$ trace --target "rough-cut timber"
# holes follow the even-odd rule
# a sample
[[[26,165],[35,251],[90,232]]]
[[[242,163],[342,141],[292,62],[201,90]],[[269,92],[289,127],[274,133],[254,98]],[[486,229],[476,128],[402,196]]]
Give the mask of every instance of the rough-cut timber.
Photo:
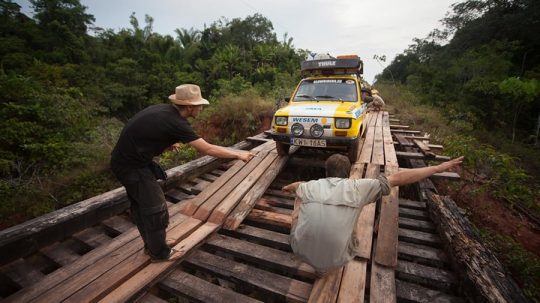
[[[448,197],[431,194],[428,208],[433,217],[438,225],[443,241],[451,252],[456,268],[463,269],[463,277],[467,282],[462,285],[469,295],[476,302],[526,302],[520,290],[510,277],[496,257],[480,243],[472,228],[471,223],[461,215],[456,204]]]

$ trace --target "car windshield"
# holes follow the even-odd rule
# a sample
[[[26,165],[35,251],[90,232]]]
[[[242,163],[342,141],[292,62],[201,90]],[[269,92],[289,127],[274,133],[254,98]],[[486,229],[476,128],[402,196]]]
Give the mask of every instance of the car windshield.
[[[351,102],[357,102],[357,90],[355,81],[348,79],[319,79],[317,80],[303,80],[300,85],[293,99],[296,102],[312,100],[320,101],[323,100],[327,100]]]

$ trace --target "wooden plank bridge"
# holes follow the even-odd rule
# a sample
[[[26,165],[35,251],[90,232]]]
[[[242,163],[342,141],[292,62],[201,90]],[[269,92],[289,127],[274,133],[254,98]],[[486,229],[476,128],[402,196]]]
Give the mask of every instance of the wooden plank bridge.
[[[360,249],[356,258],[344,267],[318,279],[314,269],[294,256],[288,242],[294,196],[280,191],[282,186],[291,182],[325,177],[321,164],[330,153],[320,151],[292,150],[290,156],[278,157],[273,142],[262,134],[237,144],[235,148],[250,149],[258,155],[246,164],[240,161],[226,162],[209,157],[204,157],[169,171],[170,179],[164,184],[171,218],[167,233],[168,242],[183,253],[184,257],[176,262],[152,263],[143,250],[143,244],[136,227],[128,220],[125,193],[121,188],[1,232],[0,241],[2,264],[0,271],[2,302],[165,302],[174,296],[181,302],[395,302],[461,302],[466,301],[458,286],[458,279],[444,250],[435,225],[428,214],[425,201],[400,197],[399,188],[393,188],[390,195],[377,202],[364,207],[358,222]],[[388,175],[399,171],[398,157],[412,161],[424,158],[445,160],[432,152],[443,147],[429,144],[428,139],[402,125],[392,125],[387,112],[373,112],[368,114],[364,123],[367,127],[359,142],[358,157],[351,171],[351,178],[372,178],[383,172]],[[433,185],[419,184],[421,194]],[[439,176],[457,178],[454,173]],[[400,146],[398,153],[393,146]]]

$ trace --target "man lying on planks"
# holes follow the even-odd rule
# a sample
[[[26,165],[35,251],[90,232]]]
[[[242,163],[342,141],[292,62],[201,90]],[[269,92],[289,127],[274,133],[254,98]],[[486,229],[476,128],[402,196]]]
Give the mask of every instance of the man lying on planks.
[[[249,152],[229,149],[207,143],[193,131],[187,119],[191,117],[195,118],[201,111],[203,106],[210,103],[202,98],[199,86],[192,84],[185,84],[176,87],[175,93],[169,97],[172,104],[163,104],[153,105],[143,110],[130,119],[123,129],[111,156],[111,168],[116,177],[126,189],[130,204],[132,217],[137,226],[145,245],[145,251],[151,258],[152,262],[175,260],[174,250],[169,247],[166,242],[166,228],[169,222],[169,216],[163,192],[156,179],[166,179],[166,174],[160,166],[151,159],[168,149],[177,149],[177,142],[187,143],[201,153],[220,158],[233,158],[248,161],[255,155]]]
[[[323,273],[343,266],[355,256],[358,245],[355,230],[357,220],[362,209],[365,205],[376,201],[383,195],[389,195],[391,187],[405,185],[413,183],[437,173],[444,172],[456,167],[462,162],[463,156],[434,166],[401,171],[387,177],[382,174],[375,179],[348,179],[351,164],[346,156],[335,154],[326,159],[326,178],[304,182],[297,182],[284,186],[283,190],[297,195],[292,216],[292,224],[290,236],[290,244],[295,254],[315,268],[318,273]]]

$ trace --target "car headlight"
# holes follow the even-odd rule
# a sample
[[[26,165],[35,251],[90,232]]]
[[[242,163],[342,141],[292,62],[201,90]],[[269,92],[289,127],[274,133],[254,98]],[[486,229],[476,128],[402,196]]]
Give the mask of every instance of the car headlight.
[[[335,121],[335,127],[339,129],[347,129],[351,127],[351,119],[336,118]]]
[[[288,118],[285,116],[277,116],[276,115],[275,120],[276,125],[282,126],[286,126],[288,123]]]
[[[316,138],[321,137],[323,135],[324,131],[323,126],[322,126],[318,124],[315,124],[311,126],[310,131],[311,135]]]
[[[296,123],[291,126],[291,131],[293,135],[298,137],[302,135],[304,132],[304,128],[301,124],[297,123]]]

